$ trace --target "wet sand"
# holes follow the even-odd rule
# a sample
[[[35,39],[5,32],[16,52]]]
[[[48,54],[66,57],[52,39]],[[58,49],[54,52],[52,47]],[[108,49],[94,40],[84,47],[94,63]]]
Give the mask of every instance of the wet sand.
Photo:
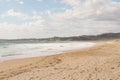
[[[99,43],[95,46],[94,47],[77,50],[75,50],[67,51],[62,54],[55,55],[43,57],[28,58],[24,59],[14,60],[2,62],[0,64],[0,80],[120,80],[120,42],[111,41],[109,42],[105,42]]]

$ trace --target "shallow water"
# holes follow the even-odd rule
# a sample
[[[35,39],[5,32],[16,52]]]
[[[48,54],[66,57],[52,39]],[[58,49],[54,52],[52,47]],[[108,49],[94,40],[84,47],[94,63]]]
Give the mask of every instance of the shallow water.
[[[62,43],[4,43],[0,44],[0,61],[15,59],[22,58],[30,57],[41,56],[51,55],[61,53],[66,50],[68,50],[82,48],[93,46],[95,43],[89,42],[66,42]]]

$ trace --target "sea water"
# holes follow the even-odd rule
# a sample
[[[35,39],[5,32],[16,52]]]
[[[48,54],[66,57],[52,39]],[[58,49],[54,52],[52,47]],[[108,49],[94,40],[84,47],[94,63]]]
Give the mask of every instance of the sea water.
[[[64,51],[74,49],[84,48],[89,47],[94,45],[96,43],[88,42],[63,42],[47,43],[11,43],[3,42],[5,43],[0,43],[0,61],[15,59],[24,58],[30,57],[43,56],[58,54],[63,52]]]

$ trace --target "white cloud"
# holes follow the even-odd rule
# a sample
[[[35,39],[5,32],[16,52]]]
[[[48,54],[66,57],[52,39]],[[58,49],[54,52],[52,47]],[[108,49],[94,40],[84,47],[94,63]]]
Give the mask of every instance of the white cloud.
[[[24,1],[22,0],[0,0],[1,1],[12,2],[14,1],[22,5],[23,3],[24,5]]]
[[[55,20],[60,20],[60,19],[64,21],[68,20],[77,19],[81,20],[82,19],[97,19],[95,20],[102,18],[101,20],[105,18],[106,19],[109,21],[111,19],[116,18],[114,19],[119,19],[120,15],[119,17],[120,9],[120,3],[116,2],[112,2],[111,0],[87,0],[84,2],[80,2],[80,0],[63,0],[65,3],[70,5],[74,7],[71,9],[67,9],[63,12],[57,13],[55,13],[51,16],[54,16],[52,17],[57,19]]]
[[[41,2],[44,0],[37,0],[35,1]]]
[[[21,5],[25,3],[23,1],[19,1],[19,5],[20,3]]]
[[[9,9],[5,14],[2,14],[3,17],[12,17],[23,18],[28,17],[26,15],[20,12],[18,12],[13,9]]]
[[[79,0],[61,0],[66,4],[72,6],[72,8],[71,9],[67,9],[63,12],[59,12],[50,14],[49,15],[52,20],[50,25],[56,27],[52,27],[57,30],[56,35],[59,31],[64,33],[63,35],[65,36],[69,35],[73,35],[90,34],[96,34],[108,32],[119,32],[120,30],[119,23],[120,25],[120,2],[114,2],[110,0],[88,0],[79,2],[81,1]],[[62,34],[59,33],[59,35],[62,35]],[[68,31],[65,31],[66,30]]]
[[[120,3],[117,3],[116,1],[116,3],[109,0],[87,0],[84,2],[79,3],[79,4],[80,5],[76,7],[76,5],[78,5],[77,3],[79,2],[79,0],[65,0],[63,1],[68,1],[64,3],[74,6],[73,7],[72,9],[67,9],[63,12],[58,13],[54,13],[50,15],[53,19],[53,20],[62,21],[64,22],[65,21],[69,22],[70,21],[76,22],[76,20],[79,21],[87,20],[96,21],[118,21],[119,23],[120,19]],[[78,2],[76,3],[74,2]]]
[[[22,0],[14,0],[17,2],[22,5],[23,3],[24,5],[24,1]]]
[[[73,6],[71,7],[76,7],[80,6],[81,2],[78,0],[63,0],[61,1],[67,4]]]
[[[13,9],[9,9],[11,10],[8,10],[6,14],[5,14],[1,16],[5,19],[9,19],[9,17],[15,17],[16,19],[16,20],[23,21],[23,20],[25,21],[19,24],[17,24],[16,21],[13,21],[16,23],[11,23],[5,22],[0,23],[0,38],[11,38],[9,39],[14,38],[29,38],[36,37],[40,37],[41,33],[43,34],[46,23],[45,19],[41,16],[39,15],[30,15],[32,16],[22,13],[23,12],[18,12]],[[41,37],[43,37],[42,35]]]
[[[38,24],[36,23],[38,22],[30,23],[31,22],[23,24],[22,25],[12,24],[4,23],[0,24],[0,31],[1,35],[0,33],[0,38],[11,38],[9,39],[14,38],[29,38],[36,37],[40,36],[39,32],[40,34],[42,32],[44,27],[40,26],[39,27],[38,25],[41,25],[40,24],[40,23],[37,25]],[[37,26],[36,25],[35,27],[36,24]]]
[[[43,37],[44,33],[45,20],[44,19],[39,17],[40,16],[33,16],[35,17],[31,17],[31,21],[27,21],[23,23],[18,25],[19,24],[5,23],[7,22],[3,23],[0,23],[0,38],[4,39],[9,38],[9,39],[16,38],[31,38],[36,37],[34,38],[39,37]],[[38,17],[40,18],[35,18]]]
[[[25,22],[19,25],[15,24],[1,23],[0,26],[0,38],[5,38],[7,35],[7,38],[29,38],[35,37],[39,38],[42,37],[61,36],[66,36],[81,35],[88,34],[86,35],[92,34],[96,34],[108,32],[119,32],[120,30],[120,26],[119,28],[120,22],[120,2],[114,2],[110,0],[84,0],[86,1],[80,0],[60,0],[65,4],[70,6],[73,7],[65,10],[66,11],[60,12],[53,12],[49,10],[47,10],[44,12],[33,11],[33,15],[31,16],[17,11],[13,9],[8,10],[4,15],[5,18],[12,17],[16,17],[19,19],[24,19],[25,21]],[[40,16],[41,14],[48,18],[47,19]],[[5,34],[4,35],[4,36],[1,35]]]

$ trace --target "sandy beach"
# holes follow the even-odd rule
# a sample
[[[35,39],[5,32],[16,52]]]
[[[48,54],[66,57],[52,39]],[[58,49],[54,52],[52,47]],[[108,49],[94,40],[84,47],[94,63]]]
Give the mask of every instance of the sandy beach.
[[[15,60],[5,61],[0,63],[0,80],[120,80],[120,42],[111,41],[109,42],[98,42],[97,45],[93,46],[93,47],[76,50],[67,51],[62,54],[53,55],[51,56],[40,57],[30,58]]]

